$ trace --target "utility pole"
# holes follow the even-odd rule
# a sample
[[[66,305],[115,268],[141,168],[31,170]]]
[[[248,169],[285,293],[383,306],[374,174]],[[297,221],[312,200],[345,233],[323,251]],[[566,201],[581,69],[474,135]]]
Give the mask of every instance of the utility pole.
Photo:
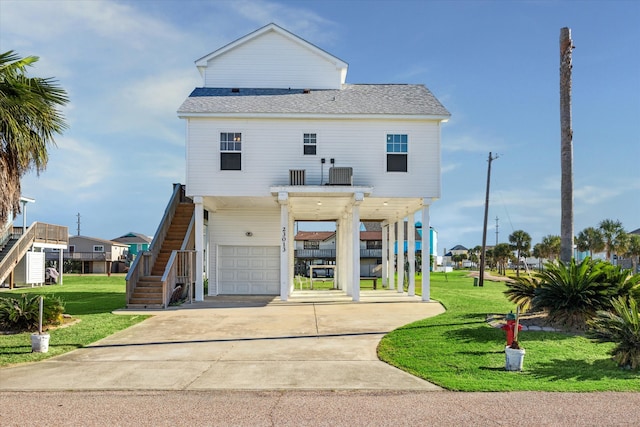
[[[480,262],[480,266],[479,279],[478,286],[482,287],[484,280],[485,261],[486,253],[486,237],[487,233],[488,211],[489,201],[490,187],[491,165],[492,161],[498,158],[497,154],[495,158],[490,151],[488,159],[488,170],[487,175],[486,194],[484,216],[482,246]]]
[[[495,230],[496,238],[495,243],[496,247],[498,245],[499,237],[499,219],[496,215],[495,222],[496,220],[496,232]]]
[[[80,236],[80,228],[81,222],[80,217],[81,219],[80,213],[77,213],[77,236]]]

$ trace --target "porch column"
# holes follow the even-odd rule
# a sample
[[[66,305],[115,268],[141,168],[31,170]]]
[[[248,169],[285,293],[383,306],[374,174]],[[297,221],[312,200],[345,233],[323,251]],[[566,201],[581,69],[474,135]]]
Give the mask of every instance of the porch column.
[[[352,269],[353,286],[352,293],[353,297],[352,300],[356,302],[360,300],[360,219],[359,206],[362,202],[364,198],[364,193],[355,193],[354,196],[352,210],[352,255]]]
[[[344,233],[341,240],[342,254],[342,262],[344,266],[344,289],[348,296],[353,296],[353,286],[352,279],[353,276],[352,263],[353,254],[352,256],[352,246],[350,243],[352,240],[352,213],[350,208],[349,211],[343,215],[343,228],[342,230]]]
[[[280,224],[281,228],[280,232],[281,238],[280,277],[280,297],[282,301],[287,301],[289,294],[289,251],[290,245],[288,240],[289,234],[289,223],[288,200],[288,192],[280,192],[278,195],[278,202],[281,208],[281,219]]]
[[[396,227],[396,223],[389,223],[389,233],[388,256],[388,263],[389,290],[393,290],[395,287],[395,252],[394,248],[396,237],[396,233],[395,231]]]
[[[58,267],[60,271],[59,272],[58,283],[59,285],[63,285],[63,279],[64,273],[63,274],[64,267],[64,263],[63,265],[64,260],[63,256],[64,254],[64,249],[61,248],[59,251],[59,258]]]
[[[199,196],[195,196],[193,199],[195,205],[194,209],[195,221],[195,248],[196,252],[195,257],[195,301],[204,301],[204,284],[203,280],[204,268],[204,220],[203,197]]]
[[[407,236],[408,244],[408,261],[409,265],[408,278],[408,296],[415,296],[415,217],[414,213],[411,213],[408,218]]]
[[[430,251],[431,253],[430,244],[430,227],[429,206],[427,203],[423,203],[422,214],[422,290],[422,301],[430,301]]]
[[[335,242],[335,263],[336,267],[334,270],[334,277],[335,287],[338,289],[343,289],[342,283],[343,281],[342,277],[343,277],[342,267],[340,258],[342,253],[341,248],[341,239],[340,241],[342,231],[341,220],[339,217],[335,222],[336,229]]]
[[[404,245],[406,237],[405,234],[405,226],[404,217],[398,223],[398,227],[397,244],[398,248],[397,253],[398,254],[397,261],[397,275],[398,279],[397,288],[397,292],[400,293],[404,292],[405,261],[405,252]]]
[[[294,274],[295,268],[294,269],[295,261],[295,223],[293,215],[289,215],[289,227],[288,229],[290,233],[288,239],[290,243],[288,246],[290,246],[288,261],[288,272],[291,274],[288,274],[289,280],[289,296],[295,288]]]
[[[388,233],[389,227],[388,222],[384,221],[382,224],[382,257],[381,255],[382,261],[382,288],[386,287],[388,283]]]

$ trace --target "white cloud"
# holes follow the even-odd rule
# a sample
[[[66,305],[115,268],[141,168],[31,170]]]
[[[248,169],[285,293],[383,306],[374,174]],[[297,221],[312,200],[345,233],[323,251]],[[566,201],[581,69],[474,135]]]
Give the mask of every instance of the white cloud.
[[[245,19],[256,24],[256,26],[261,27],[269,23],[275,23],[300,36],[315,44],[330,44],[336,40],[337,35],[335,31],[337,29],[337,25],[331,21],[324,18],[320,15],[304,7],[294,7],[273,2],[257,0],[239,0],[231,2],[231,8],[241,15]],[[299,5],[305,5],[301,1]]]

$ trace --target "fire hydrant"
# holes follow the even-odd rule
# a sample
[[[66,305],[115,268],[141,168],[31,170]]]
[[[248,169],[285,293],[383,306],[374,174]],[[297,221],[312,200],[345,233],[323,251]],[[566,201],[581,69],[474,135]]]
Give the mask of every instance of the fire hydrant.
[[[511,312],[506,315],[506,319],[507,323],[500,328],[506,332],[507,346],[509,346],[513,343],[515,332],[515,315]],[[522,331],[522,325],[518,324],[518,331]]]

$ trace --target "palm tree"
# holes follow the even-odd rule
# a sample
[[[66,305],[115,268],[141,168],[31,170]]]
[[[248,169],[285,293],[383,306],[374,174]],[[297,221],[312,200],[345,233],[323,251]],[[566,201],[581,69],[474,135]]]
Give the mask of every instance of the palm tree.
[[[55,145],[54,134],[62,132],[67,126],[63,116],[58,108],[64,106],[68,101],[67,93],[50,78],[28,77],[25,70],[37,61],[39,57],[31,56],[22,59],[12,51],[0,54],[0,224],[4,224],[11,213],[15,214],[20,212],[20,197],[21,193],[20,178],[34,168],[38,174],[45,169],[48,161],[48,149],[50,145]]]
[[[629,242],[625,256],[631,259],[633,267],[632,271],[637,274],[638,270],[638,263],[640,256],[640,235],[635,234],[631,234],[629,237]]]
[[[605,219],[599,223],[599,228],[602,233],[605,245],[607,260],[611,262],[612,260],[612,254],[619,250],[620,246],[624,244],[624,238],[622,235],[627,236],[621,222],[617,220]]]
[[[561,240],[560,236],[550,235],[543,237],[542,243],[547,250],[547,254],[549,258],[553,260],[558,258],[560,254]]]
[[[565,26],[560,33],[560,113],[561,135],[561,237],[560,259],[564,263],[569,263],[573,255],[573,226],[573,158],[571,100],[572,80],[572,51],[574,47],[571,37],[571,30]]]
[[[508,261],[512,257],[512,253],[510,245],[506,243],[500,243],[494,247],[493,251],[493,255],[496,262],[498,266],[499,274],[505,274]]]
[[[538,270],[541,271],[542,269],[542,259],[548,257],[548,252],[546,246],[541,243],[537,243],[533,248],[532,251],[532,255],[536,258],[538,259]]]
[[[516,251],[517,255],[517,270],[516,268],[517,277],[519,277],[519,268],[521,257],[521,255],[527,256],[529,251],[531,247],[531,236],[523,230],[515,230],[509,237],[509,241],[511,244],[511,249]]]
[[[576,239],[577,249],[582,252],[589,251],[589,257],[592,258],[594,252],[600,252],[605,249],[605,244],[602,232],[598,229],[591,227],[587,227],[579,233]]]

